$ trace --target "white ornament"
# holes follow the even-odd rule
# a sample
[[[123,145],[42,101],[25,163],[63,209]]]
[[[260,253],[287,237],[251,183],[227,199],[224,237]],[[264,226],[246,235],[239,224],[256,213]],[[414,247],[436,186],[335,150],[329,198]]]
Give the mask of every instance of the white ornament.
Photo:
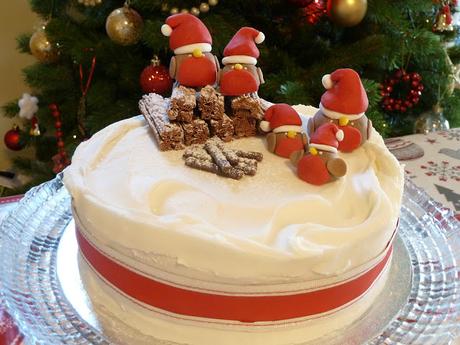
[[[32,96],[28,93],[24,93],[18,103],[19,109],[20,107],[19,117],[24,118],[30,120],[35,115],[38,110],[38,104],[39,102],[37,97]]]

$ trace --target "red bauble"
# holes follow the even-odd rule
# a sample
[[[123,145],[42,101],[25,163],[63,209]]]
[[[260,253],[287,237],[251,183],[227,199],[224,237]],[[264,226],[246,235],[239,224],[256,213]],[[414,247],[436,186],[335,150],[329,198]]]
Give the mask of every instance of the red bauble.
[[[14,151],[18,151],[24,148],[24,144],[21,139],[21,134],[19,128],[15,125],[13,128],[6,132],[4,138],[4,142],[7,148]]]
[[[321,19],[321,18],[327,14],[327,1],[325,0],[314,0],[316,1],[311,1],[307,6],[303,8],[303,12],[305,17],[308,24],[313,25],[317,24]]]
[[[171,91],[173,82],[168,70],[165,66],[161,65],[159,59],[155,56],[151,65],[146,67],[142,72],[140,76],[140,84],[142,89],[144,93],[155,93],[163,95],[169,94]]]

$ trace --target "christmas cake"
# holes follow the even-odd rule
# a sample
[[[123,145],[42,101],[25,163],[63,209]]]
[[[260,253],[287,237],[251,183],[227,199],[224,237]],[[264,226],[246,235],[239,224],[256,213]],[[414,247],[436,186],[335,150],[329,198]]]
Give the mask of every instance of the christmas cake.
[[[154,343],[204,345],[256,344],[271,345],[301,344],[340,329],[360,318],[384,288],[392,257],[392,244],[397,228],[403,188],[403,170],[366,117],[367,99],[358,74],[350,69],[336,70],[322,79],[326,89],[319,108],[268,103],[257,96],[257,89],[263,82],[261,70],[255,67],[258,54],[253,43],[261,43],[264,35],[251,27],[237,31],[225,51],[222,72],[211,52],[212,40],[206,28],[195,16],[181,14],[169,17],[161,31],[169,37],[175,56],[171,64],[171,73],[177,80],[170,99],[154,94],[145,95],[140,102],[141,115],[107,126],[79,146],[64,173],[64,182],[72,197],[72,206],[80,252],[80,268],[83,280],[102,326],[115,343],[138,344]],[[239,75],[256,81],[238,91]],[[195,73],[196,69],[206,77],[204,81]]]

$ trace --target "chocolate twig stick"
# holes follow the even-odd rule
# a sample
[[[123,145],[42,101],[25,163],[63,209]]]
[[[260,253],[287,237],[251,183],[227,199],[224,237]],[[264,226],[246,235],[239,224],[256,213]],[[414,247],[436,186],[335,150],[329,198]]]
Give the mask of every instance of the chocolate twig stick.
[[[219,175],[236,179],[241,179],[244,175],[248,175],[252,176],[256,174],[257,170],[257,160],[255,159],[238,156],[237,152],[244,152],[242,151],[236,151],[226,147],[219,137],[214,137],[208,140],[203,146],[199,145],[194,145],[185,149],[183,156],[186,165],[193,168],[211,172]],[[255,152],[251,152],[250,156],[262,159],[262,155]]]
[[[257,170],[257,162],[254,166],[254,164],[242,161],[240,161],[234,166],[238,169],[244,172],[245,176],[246,175],[254,176],[256,174]]]
[[[213,140],[225,156],[232,166],[244,172],[244,174],[254,176],[257,170],[257,161],[253,159],[246,158],[238,156],[234,150],[225,147],[222,141],[217,138],[213,138]]]
[[[185,164],[190,167],[193,168],[205,171],[211,172],[215,174],[219,174],[219,167],[215,164],[210,161],[197,158],[190,156],[185,159]]]
[[[251,159],[253,159],[259,162],[261,162],[263,159],[263,154],[259,152],[251,151],[234,150],[235,153],[240,157]]]
[[[212,158],[206,150],[200,145],[194,145],[189,147],[184,151],[183,158],[187,158],[191,157],[204,161],[213,162]]]
[[[234,168],[214,141],[211,140],[205,143],[205,147],[206,151],[210,154],[214,161],[217,165],[224,176],[230,177],[234,179],[241,179],[244,174],[241,170]]]

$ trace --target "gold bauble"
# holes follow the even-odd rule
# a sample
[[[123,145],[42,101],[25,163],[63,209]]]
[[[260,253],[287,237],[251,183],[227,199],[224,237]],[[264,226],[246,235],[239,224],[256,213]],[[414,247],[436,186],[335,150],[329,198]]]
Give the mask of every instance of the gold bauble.
[[[200,11],[197,7],[193,7],[190,9],[190,13],[195,16],[199,16],[200,12]]]
[[[85,6],[89,7],[93,7],[102,3],[102,0],[78,0],[78,4],[79,3]]]
[[[452,32],[454,29],[453,23],[448,21],[447,14],[439,12],[437,16],[435,22],[433,26],[433,31],[436,32]]]
[[[58,48],[56,44],[52,44],[46,35],[44,28],[41,28],[32,35],[30,39],[29,44],[30,50],[33,56],[43,63],[51,63],[57,61],[59,54]]]
[[[189,10],[184,8],[184,9],[181,10],[180,13],[189,13]]]
[[[171,7],[170,14],[173,15],[179,13],[179,9],[177,7],[173,7],[172,9]]]
[[[214,6],[216,6],[218,4],[218,0],[210,0],[208,1],[209,5]]]
[[[199,8],[201,12],[206,13],[208,12],[210,8],[208,3],[202,2],[204,3],[201,3]]]
[[[141,37],[143,28],[143,21],[141,16],[136,11],[125,5],[123,8],[119,8],[111,12],[106,21],[106,30],[108,35],[112,41],[125,46],[137,43]]]
[[[361,22],[365,15],[367,11],[367,0],[330,0],[330,4],[328,6],[328,13],[333,22],[341,26],[348,27],[357,25]]]

